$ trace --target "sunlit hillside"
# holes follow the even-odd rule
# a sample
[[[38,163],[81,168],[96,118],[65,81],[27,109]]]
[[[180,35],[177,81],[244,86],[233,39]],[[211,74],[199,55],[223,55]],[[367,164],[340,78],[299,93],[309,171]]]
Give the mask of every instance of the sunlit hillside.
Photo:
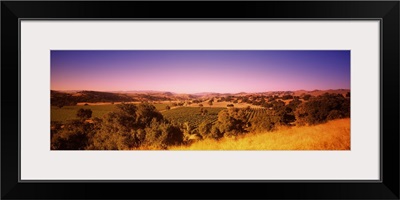
[[[350,118],[340,119],[327,122],[328,123],[313,126],[309,126],[286,128],[282,128],[278,131],[255,134],[248,134],[244,136],[233,139],[231,138],[224,138],[218,141],[210,139],[208,139],[196,142],[189,146],[179,146],[168,148],[171,150],[350,150]]]

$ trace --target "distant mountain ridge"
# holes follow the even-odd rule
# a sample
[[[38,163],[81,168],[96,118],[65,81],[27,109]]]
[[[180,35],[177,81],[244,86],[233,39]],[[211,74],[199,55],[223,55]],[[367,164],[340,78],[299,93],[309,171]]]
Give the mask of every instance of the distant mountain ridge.
[[[310,91],[306,90],[286,91],[278,91],[256,92],[250,92],[228,93],[207,92],[193,93],[178,93],[167,91],[144,90],[132,91],[100,91],[78,90],[67,90],[63,91],[57,90],[51,90],[52,95],[61,93],[68,94],[72,96],[82,96],[82,98],[86,96],[97,99],[101,97],[103,101],[116,101],[114,100],[129,101],[158,100],[183,100],[210,97],[238,96],[257,95],[263,95],[267,96],[274,95],[280,96],[281,95],[292,95],[297,96],[309,94],[309,95],[316,96],[320,95],[324,93],[336,93],[344,95],[351,91],[348,89],[330,89],[328,90],[314,90]]]

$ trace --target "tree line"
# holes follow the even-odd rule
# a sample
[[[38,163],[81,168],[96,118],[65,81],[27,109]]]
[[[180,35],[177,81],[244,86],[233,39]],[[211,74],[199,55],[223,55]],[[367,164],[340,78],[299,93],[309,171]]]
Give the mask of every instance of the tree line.
[[[54,106],[60,107],[60,108],[64,106],[72,106],[76,105],[78,102],[93,102],[91,103],[98,102],[123,102],[136,101],[136,99],[126,95],[106,92],[86,91],[81,91],[77,94],[79,95],[74,95],[67,93],[59,92],[51,90],[51,105]]]

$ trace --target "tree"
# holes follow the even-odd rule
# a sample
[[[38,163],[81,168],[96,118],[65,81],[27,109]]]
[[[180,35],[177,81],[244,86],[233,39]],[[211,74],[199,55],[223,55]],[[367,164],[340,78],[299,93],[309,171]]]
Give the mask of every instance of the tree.
[[[207,138],[212,137],[211,132],[212,124],[206,121],[203,121],[203,122],[199,124],[199,133],[203,138]]]
[[[135,122],[139,128],[144,128],[149,125],[152,121],[154,119],[157,121],[161,121],[163,120],[163,116],[162,115],[155,107],[156,106],[147,103],[142,104],[144,103],[138,105],[135,114],[136,119]]]
[[[151,123],[160,123],[164,121],[163,116],[156,109],[153,105],[146,103],[142,103],[138,105],[132,104],[120,104],[116,106],[116,110],[107,114],[102,123],[99,129],[93,137],[92,142],[89,149],[110,150],[125,150],[141,146],[144,142],[147,135],[145,129],[151,125]]]
[[[209,100],[208,103],[211,107],[213,104],[213,100]]]
[[[220,111],[218,114],[218,120],[217,122],[219,131],[225,136],[232,135],[237,135],[240,133],[245,133],[246,118],[245,115],[244,110],[236,108],[231,108],[233,109],[228,109]]]
[[[165,108],[167,109],[165,110],[170,110],[171,109],[169,105],[168,104]]]
[[[312,97],[311,96],[310,94],[307,94],[303,95],[303,97],[304,100],[308,100]]]
[[[293,99],[293,96],[291,95],[283,95],[282,98],[284,100]]]
[[[179,127],[172,124],[159,113],[154,106],[146,103],[137,105],[133,104],[120,104],[116,106],[116,110],[107,114],[103,119],[94,118],[92,123],[86,123],[81,120],[77,120],[68,122],[63,129],[56,123],[52,123],[51,149],[70,149],[79,150],[83,149],[96,150],[127,150],[143,146],[164,149],[171,145],[180,144],[183,140],[183,134]],[[81,113],[82,119],[86,119],[88,115],[86,111],[82,109]]]
[[[272,102],[273,101],[277,99],[273,96],[269,96],[268,98],[268,102]]]
[[[271,115],[259,115],[252,118],[250,124],[249,131],[254,132],[260,133],[261,132],[270,131],[274,129],[276,124],[280,123],[279,122],[279,117],[278,117]]]
[[[296,120],[295,116],[295,112],[300,104],[303,103],[298,99],[294,98],[293,100],[288,103],[288,105],[286,105],[282,113],[281,114],[281,124],[288,125],[295,121]]]
[[[327,120],[331,120],[336,119],[344,117],[343,116],[341,112],[337,110],[331,110],[327,116]]]
[[[289,102],[287,106],[293,110],[291,111],[295,111],[297,108],[302,102],[303,101],[299,101],[301,100],[295,98],[294,100],[293,98],[293,100]]]
[[[51,149],[56,150],[82,150],[86,149],[90,139],[96,130],[93,124],[87,123],[77,120],[73,120],[66,123],[63,128],[53,135],[51,139]]]
[[[173,145],[178,145],[182,143],[183,141],[183,132],[177,127],[169,123],[163,122],[159,122],[155,120],[153,120],[150,126],[145,129],[146,133],[145,144],[148,146],[152,146],[158,148],[166,149],[168,146]]]
[[[116,106],[116,110],[107,114],[104,119],[101,125],[100,130],[96,133],[92,139],[92,142],[88,149],[105,150],[126,150],[131,148],[140,146],[141,142],[139,138],[139,133],[143,133],[138,129],[143,129],[143,125],[136,123],[138,122],[136,113],[138,109],[136,105],[132,104],[127,104],[123,103]]]
[[[305,102],[298,106],[297,110],[295,112],[296,120],[299,125],[308,124],[312,125],[327,122],[325,121],[329,120],[346,117],[350,117],[350,99],[347,99],[340,94],[331,94],[325,93],[325,94],[315,97],[310,98],[309,101]]]
[[[188,136],[194,133],[195,129],[195,127],[188,122],[184,122],[183,125],[183,129],[185,137],[186,136]]]
[[[82,108],[78,110],[76,116],[82,120],[83,121],[87,119],[91,118],[92,114],[92,110],[90,109],[84,109]]]
[[[276,113],[280,112],[284,109],[285,105],[286,104],[282,101],[280,100],[276,101],[277,100],[271,102],[273,110],[275,110]]]
[[[218,126],[219,128],[218,121],[216,124],[212,126],[211,130],[210,137],[214,139],[218,139],[222,137],[223,137],[223,135],[219,129]]]

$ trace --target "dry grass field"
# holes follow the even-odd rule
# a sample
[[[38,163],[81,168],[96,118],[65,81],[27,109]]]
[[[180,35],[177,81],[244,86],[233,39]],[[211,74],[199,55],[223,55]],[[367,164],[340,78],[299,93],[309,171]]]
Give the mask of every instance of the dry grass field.
[[[327,122],[327,123],[314,126],[310,126],[286,128],[281,128],[276,131],[256,134],[248,134],[244,136],[235,138],[225,138],[218,141],[209,139],[199,141],[194,143],[189,146],[177,146],[169,148],[169,150],[350,150],[350,118],[345,119],[340,119]]]

